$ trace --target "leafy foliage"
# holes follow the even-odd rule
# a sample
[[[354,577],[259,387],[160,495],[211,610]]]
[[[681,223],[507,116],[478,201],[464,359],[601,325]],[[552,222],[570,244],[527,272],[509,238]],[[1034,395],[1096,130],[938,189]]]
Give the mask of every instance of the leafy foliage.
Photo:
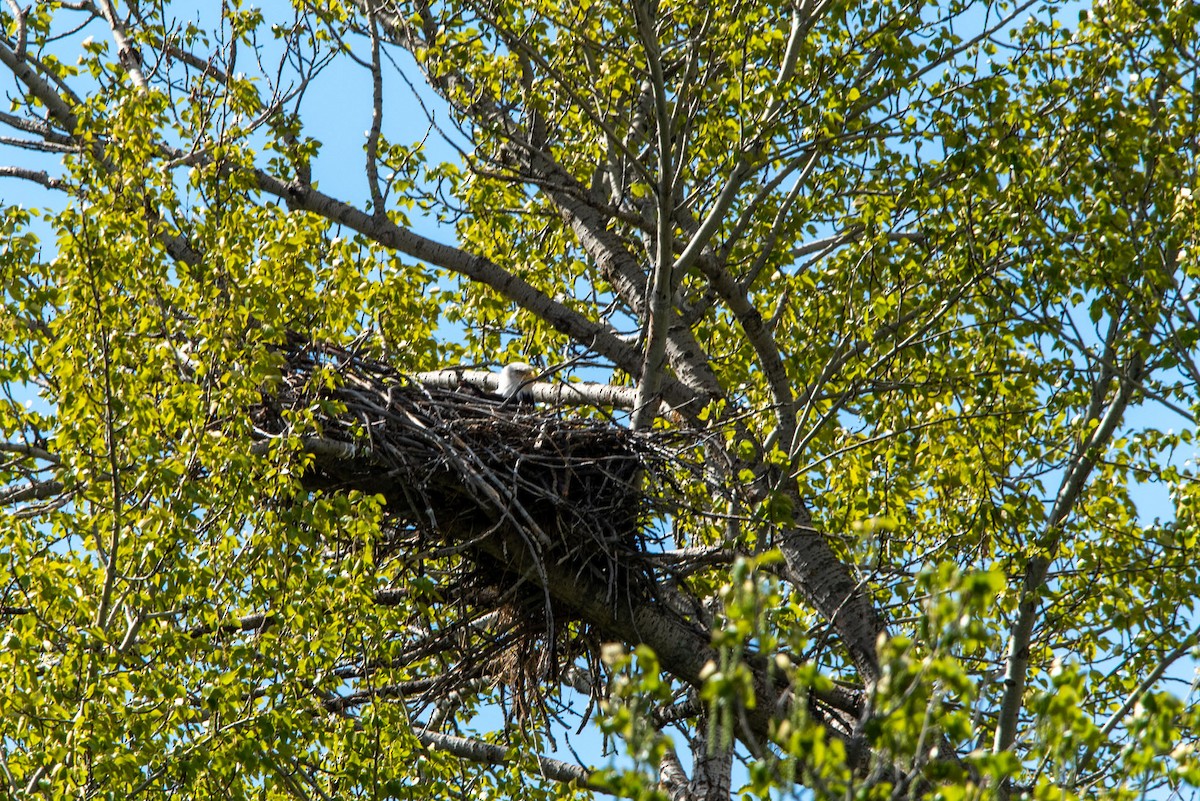
[[[1199,493],[1191,463],[1198,401],[1197,9],[1190,3],[653,2],[304,2],[258,9],[232,1],[190,20],[170,5],[87,0],[0,10],[0,61],[8,78],[4,183],[45,190],[43,208],[0,206],[0,784],[6,796],[440,797],[595,794],[679,799],[755,796],[1120,798],[1192,793],[1200,783],[1194,691]],[[248,412],[284,386],[283,342],[295,335],[348,348],[412,375],[446,365],[535,360],[556,380],[598,379],[630,388],[630,408],[562,411],[672,436],[678,460],[649,483],[658,585],[611,615],[572,596],[580,586],[521,578],[608,643],[542,674],[539,709],[519,708],[503,666],[467,676],[453,694],[430,689],[529,622],[481,612],[452,592],[472,557],[467,546],[384,549],[392,519],[384,496],[306,484],[320,455],[307,445],[347,409],[322,391],[346,380],[335,361],[311,373],[313,403],[287,409],[282,430],[265,431]],[[329,125],[349,97],[365,103],[362,121]],[[594,750],[569,757],[572,732],[587,729]],[[348,421],[366,442],[371,420]]]

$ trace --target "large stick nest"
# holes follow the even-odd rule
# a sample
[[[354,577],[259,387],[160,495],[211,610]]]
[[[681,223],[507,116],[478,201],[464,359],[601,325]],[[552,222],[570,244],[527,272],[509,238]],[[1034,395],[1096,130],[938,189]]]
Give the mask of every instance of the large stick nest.
[[[653,559],[647,556],[645,466],[661,459],[652,439],[609,422],[570,418],[556,410],[519,406],[479,391],[431,389],[350,350],[296,340],[283,347],[282,384],[250,414],[258,431],[267,437],[300,436],[310,459],[304,485],[318,491],[358,490],[384,497],[387,528],[375,546],[378,557],[397,556],[408,566],[399,583],[417,578],[431,556],[456,567],[438,576],[442,600],[457,610],[454,626],[438,620],[439,634],[426,638],[409,656],[439,654],[446,668],[428,688],[430,700],[475,679],[501,680],[513,691],[514,707],[523,714],[544,700],[537,688],[583,657],[596,667],[598,637],[573,609],[554,598],[553,582],[573,581],[615,604],[644,603],[655,594]],[[301,409],[313,417],[311,428],[297,430],[292,422]],[[397,600],[409,590],[398,585]]]

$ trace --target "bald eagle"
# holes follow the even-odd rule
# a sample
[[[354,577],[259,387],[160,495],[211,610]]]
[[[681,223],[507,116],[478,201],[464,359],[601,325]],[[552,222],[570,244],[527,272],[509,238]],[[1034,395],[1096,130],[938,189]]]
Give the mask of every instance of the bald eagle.
[[[506,400],[511,399],[519,404],[527,404],[532,405],[534,401],[533,391],[527,384],[534,376],[535,370],[531,365],[521,362],[515,362],[506,365],[501,371],[497,393]]]

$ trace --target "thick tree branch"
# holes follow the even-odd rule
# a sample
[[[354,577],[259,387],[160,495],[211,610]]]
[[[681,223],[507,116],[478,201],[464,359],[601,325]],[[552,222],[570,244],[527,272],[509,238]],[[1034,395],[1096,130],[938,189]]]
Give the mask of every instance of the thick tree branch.
[[[0,166],[0,177],[8,177],[28,181],[52,190],[64,190],[68,184],[62,179],[53,177],[47,172],[12,166]]]
[[[647,61],[654,104],[658,154],[656,195],[658,204],[649,295],[643,325],[645,336],[644,354],[638,385],[638,397],[631,423],[634,429],[645,429],[658,415],[658,387],[661,382],[669,329],[676,312],[671,303],[674,286],[672,218],[675,193],[672,136],[674,121],[671,116],[655,27],[655,16],[650,0],[635,0],[633,8],[642,48]]]
[[[476,763],[503,766],[511,764],[511,749],[505,746],[487,743],[477,740],[450,735],[419,727],[413,727],[413,733],[422,744],[429,748],[447,753]],[[605,784],[596,780],[590,770],[568,763],[540,755],[535,757],[539,774],[544,778],[556,781],[576,787],[619,797],[624,796],[614,792]]]
[[[30,482],[16,486],[0,489],[0,506],[6,506],[29,501],[43,500],[59,496],[64,491],[65,486],[62,482],[54,480]]]
[[[54,465],[60,464],[60,460],[57,455],[42,447],[19,442],[0,442],[0,453],[10,453],[25,456],[45,462]]]
[[[565,170],[553,160],[551,155],[542,151],[527,151],[530,173],[549,181],[546,192],[570,226],[584,249],[596,262],[605,278],[641,320],[648,318],[646,273],[633,257],[619,235],[610,228],[611,219],[592,205],[583,200],[584,191]],[[667,333],[666,348],[667,360],[679,381],[701,396],[718,397],[725,394],[708,361],[707,355],[690,330],[672,313]],[[641,371],[632,371],[630,375],[639,375]]]
[[[691,801],[688,778],[676,750],[673,746],[665,749],[659,765],[659,787],[666,792],[669,801]]]
[[[135,87],[143,93],[149,90],[148,84],[142,70],[142,58],[138,49],[134,47],[129,38],[123,21],[117,15],[116,10],[111,0],[96,0],[100,12],[108,24],[118,51],[118,57]]]
[[[585,382],[568,383],[564,382],[534,382],[525,385],[533,394],[535,401],[556,406],[592,406],[606,408],[632,409],[636,401],[636,392],[635,388]],[[450,369],[421,373],[415,376],[421,383],[432,388],[451,389],[467,384],[489,392],[496,392],[498,385],[498,374],[474,370]]]
[[[61,96],[57,90],[36,71],[32,67],[24,56],[20,56],[0,41],[0,63],[9,69],[17,79],[27,87],[31,92],[49,111],[51,116],[62,129],[68,132],[75,132],[78,126],[78,120],[72,109],[72,105]]]

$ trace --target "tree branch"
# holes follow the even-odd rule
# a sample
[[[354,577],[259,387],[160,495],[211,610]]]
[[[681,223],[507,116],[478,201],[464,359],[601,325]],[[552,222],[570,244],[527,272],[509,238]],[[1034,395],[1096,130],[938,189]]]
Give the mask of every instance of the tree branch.
[[[142,70],[142,59],[139,51],[132,45],[128,36],[123,22],[117,15],[111,0],[96,0],[100,12],[109,25],[115,43],[118,49],[118,57],[135,87],[140,91],[144,93],[148,91],[148,84]]]
[[[293,207],[313,212],[368,236],[383,245],[490,286],[500,294],[536,315],[577,342],[603,355],[625,372],[637,375],[641,362],[637,350],[624,341],[608,326],[590,319],[545,295],[530,284],[487,259],[434,241],[385,219],[377,219],[350,205],[323,194],[310,187],[284,183],[262,171],[255,171],[259,189],[283,200]],[[698,410],[700,398],[691,390],[676,380],[666,380],[663,390],[664,399],[673,408]]]
[[[634,388],[587,382],[568,383],[564,382],[533,382],[525,385],[533,394],[535,401],[556,406],[589,406],[628,409],[634,408],[637,392]],[[467,384],[489,392],[496,392],[498,385],[498,376],[493,372],[449,368],[443,370],[420,373],[415,376],[418,381],[431,388],[454,389]]]
[[[637,28],[647,62],[654,102],[658,155],[656,196],[658,205],[649,296],[644,317],[645,344],[638,388],[638,396],[631,423],[634,430],[646,428],[658,415],[658,388],[661,382],[669,327],[674,314],[672,299],[674,283],[672,226],[674,197],[674,168],[672,162],[672,130],[674,123],[669,111],[667,93],[654,23],[654,18],[648,5],[651,0],[635,0],[633,7]]]
[[[383,115],[383,82],[380,55],[380,40],[374,0],[365,0],[368,14],[371,57],[370,69],[372,82],[372,109],[371,126],[368,133],[366,151],[366,173],[374,216],[381,217],[386,215],[385,200],[379,183],[378,166],[379,145]]]
[[[995,751],[1009,750],[1015,741],[1018,719],[1023,703],[1030,659],[1030,647],[1042,588],[1065,529],[1066,520],[1085,490],[1088,480],[1104,449],[1110,441],[1136,389],[1144,363],[1144,358],[1139,351],[1132,358],[1126,377],[1120,375],[1118,394],[1102,417],[1098,419],[1098,412],[1085,418],[1084,426],[1099,422],[1089,438],[1077,449],[1068,466],[1047,523],[1046,531],[1036,544],[1035,554],[1027,563],[1019,598],[1017,619],[1011,630],[1004,683],[1005,687],[999,711],[994,743]],[[1111,377],[1103,370],[1102,379],[1106,385]],[[1104,388],[1097,384],[1096,390],[1101,393]]]
[[[413,727],[413,733],[422,744],[429,748],[445,752],[464,759],[483,764],[506,766],[512,763],[511,748],[446,734],[419,727]],[[605,784],[596,780],[592,771],[569,763],[543,756],[538,754],[535,758],[541,777],[596,792],[622,797]],[[637,797],[629,794],[629,798]]]
[[[0,62],[11,71],[18,80],[25,85],[46,108],[61,128],[69,132],[74,132],[79,124],[71,106],[62,97],[54,87],[32,68],[24,54],[19,55],[0,41]]]

